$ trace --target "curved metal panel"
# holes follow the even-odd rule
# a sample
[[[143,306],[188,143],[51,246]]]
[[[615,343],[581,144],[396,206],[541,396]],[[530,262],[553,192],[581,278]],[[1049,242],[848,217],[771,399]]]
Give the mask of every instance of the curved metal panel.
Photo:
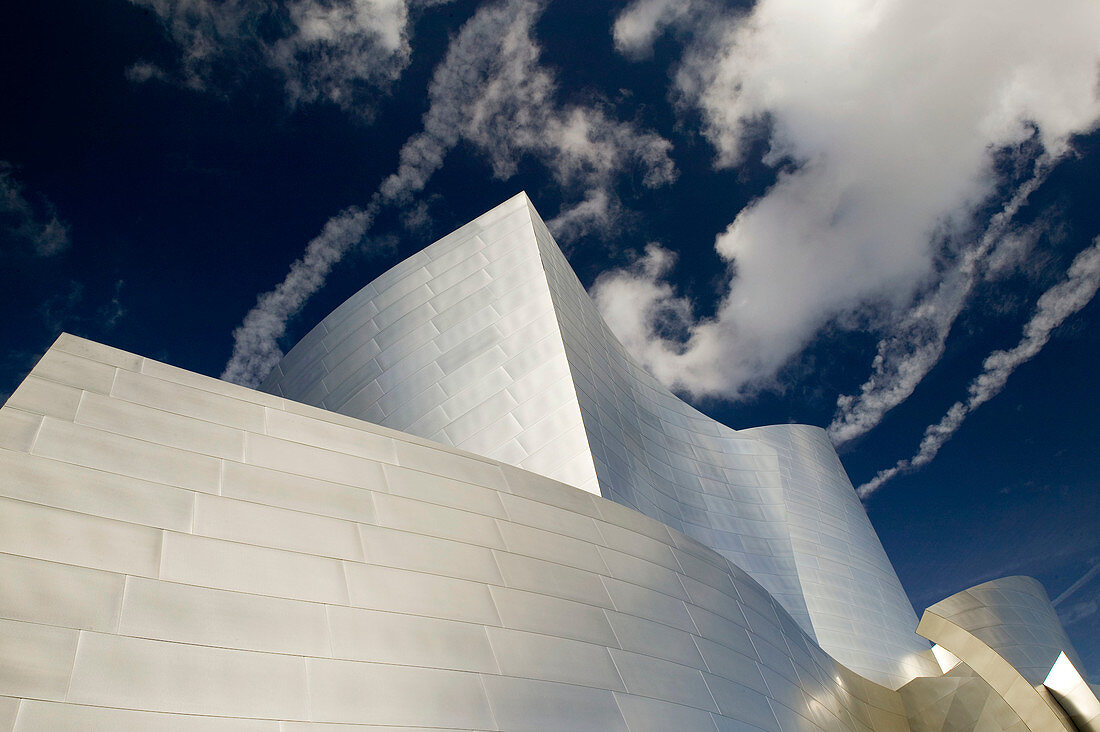
[[[331,313],[289,352],[261,386],[262,390],[418,435],[510,463],[596,493],[600,492],[550,295],[538,256],[525,197],[516,197],[388,270]]]
[[[150,729],[260,731],[322,727],[508,730],[906,730],[905,710],[899,694],[864,679],[826,654],[755,580],[706,546],[631,509],[530,472],[421,439],[63,335],[0,412],[0,649],[0,709],[17,729]]]
[[[1082,668],[1078,654],[1072,645],[1041,583],[1031,577],[1011,576],[980,584],[941,600],[927,609],[972,634],[999,654],[1033,685],[1042,684],[1061,652],[1065,652],[1076,668]]]
[[[776,451],[762,442],[745,436],[709,418],[674,396],[633,360],[610,331],[534,209],[530,209],[534,232],[561,332],[602,495],[680,530],[714,549],[747,571],[772,593],[811,636],[815,632],[798,581],[789,532]]]
[[[1023,675],[995,650],[964,628],[938,614],[930,608],[922,616],[917,632],[937,644],[947,649],[981,677],[1012,709],[1024,722],[1029,730],[1063,730],[1067,732],[1076,732],[1076,728],[1066,713],[1042,685],[1032,685]]]
[[[1100,732],[1100,702],[1095,691],[1085,680],[1063,652],[1059,656],[1043,684],[1069,716],[1080,732]]]
[[[895,676],[904,679],[936,673],[927,658],[927,645],[915,637],[917,617],[824,429],[805,425],[776,425],[743,430],[738,434],[749,435],[774,448],[777,452],[794,558],[802,591],[822,647],[847,649],[843,656],[847,665],[868,676],[881,671],[883,657],[896,660]]]
[[[519,195],[392,269],[331,314],[287,355],[262,389],[447,443],[567,482],[637,510],[712,547],[761,583],[811,637],[828,636],[823,645],[841,661],[878,681],[897,687],[919,673],[935,673],[934,665],[922,653],[928,646],[913,633],[917,619],[831,447],[814,427],[735,431],[710,419],[673,395],[633,361],[610,331],[525,195]],[[810,526],[809,506],[832,512],[829,525]]]

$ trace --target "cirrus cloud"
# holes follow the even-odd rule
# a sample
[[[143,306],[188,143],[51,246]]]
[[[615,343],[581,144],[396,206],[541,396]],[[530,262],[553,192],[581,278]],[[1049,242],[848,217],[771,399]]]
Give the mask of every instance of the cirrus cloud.
[[[910,458],[898,461],[894,466],[880,471],[869,481],[856,489],[861,498],[867,498],[896,476],[928,464],[960,427],[968,415],[1001,392],[1010,376],[1017,368],[1037,355],[1050,338],[1053,330],[1091,301],[1100,287],[1100,237],[1091,246],[1078,254],[1067,271],[1066,279],[1047,290],[1038,300],[1034,314],[1025,326],[1021,340],[1011,349],[994,351],[984,360],[982,372],[969,383],[967,400],[954,403],[939,421],[926,428],[917,453]]]
[[[180,74],[183,83],[194,89],[223,91],[260,68],[275,72],[283,78],[288,105],[326,101],[365,116],[373,113],[376,99],[399,77],[409,63],[411,26],[417,10],[449,0],[292,0],[277,5],[256,0],[130,0],[156,13],[181,51]],[[132,81],[168,78],[164,70],[142,60],[127,70]]]
[[[52,202],[38,195],[37,206],[27,196],[24,185],[15,177],[15,168],[8,161],[0,161],[0,236],[0,245],[9,238],[21,248],[27,247],[37,256],[49,257],[61,253],[70,246],[70,232],[68,224],[61,220]]]

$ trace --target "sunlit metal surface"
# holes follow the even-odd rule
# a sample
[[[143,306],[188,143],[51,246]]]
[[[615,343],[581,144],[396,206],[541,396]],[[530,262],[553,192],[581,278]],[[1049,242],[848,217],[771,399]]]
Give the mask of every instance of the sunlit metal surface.
[[[918,629],[922,635],[950,649],[962,662],[971,667],[1013,707],[1032,729],[1100,730],[1100,703],[1087,681],[1078,672],[1080,661],[1042,585],[1031,577],[1011,576],[980,584],[941,600],[926,610]]]
[[[916,675],[937,673],[926,643],[913,633],[917,619],[873,530],[822,430],[790,424],[738,432],[713,421],[673,395],[631,359],[609,330],[525,195],[519,195],[394,267],[340,306],[289,352],[261,388],[277,394],[432,439],[551,477],[631,507],[706,544],[745,570],[782,604],[797,624],[842,663],[870,678],[896,688]]]
[[[613,730],[724,730],[893,732],[908,729],[901,695],[861,677],[829,656],[755,580],[713,550],[639,512],[545,477],[440,444],[63,335],[0,410],[0,663],[0,729],[27,732],[63,729],[257,731],[322,729]]]
[[[1043,683],[1070,717],[1081,732],[1100,732],[1100,701],[1093,690],[1074,666],[1065,653],[1060,653],[1056,661]]]
[[[932,649],[933,654],[945,675],[960,663],[960,659],[946,649],[934,643]]]
[[[1053,732],[1075,732],[1076,728],[1068,714],[1044,686],[1031,684],[1019,671],[994,649],[966,629],[929,608],[923,613],[917,632],[950,652],[962,662],[945,676],[957,675],[958,669],[971,668],[1012,710],[1028,730],[1049,730]],[[921,680],[917,680],[918,687],[923,686]]]
[[[980,584],[944,599],[927,609],[971,633],[995,651],[1022,674],[1033,685],[1042,684],[1060,654],[1064,651],[1076,668],[1082,668],[1078,654],[1069,639],[1042,585],[1031,577],[1011,576]]]

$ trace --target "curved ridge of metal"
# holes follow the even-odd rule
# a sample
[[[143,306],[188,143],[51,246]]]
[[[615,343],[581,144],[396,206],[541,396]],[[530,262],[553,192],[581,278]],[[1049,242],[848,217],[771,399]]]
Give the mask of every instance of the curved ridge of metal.
[[[1067,732],[1077,732],[1077,727],[1045,687],[1033,685],[1017,669],[995,650],[969,631],[929,609],[924,612],[917,630],[919,634],[948,650],[980,676],[1012,709],[1024,722],[1030,730],[1063,730]]]
[[[1034,578],[1023,576],[1010,576],[979,584],[943,599],[926,609],[963,629],[987,645],[1013,667],[1032,685],[1042,684],[1063,651],[1077,669],[1083,668],[1079,655],[1069,639],[1043,586]]]
[[[385,272],[329,315],[289,352],[260,388],[269,392],[431,439],[550,477],[633,508],[711,547],[751,575],[784,607],[806,633],[843,664],[873,681],[896,688],[918,675],[937,674],[926,643],[914,633],[917,618],[823,430],[803,425],[781,425],[738,431],[716,422],[676,397],[633,360],[611,332],[523,192]]]

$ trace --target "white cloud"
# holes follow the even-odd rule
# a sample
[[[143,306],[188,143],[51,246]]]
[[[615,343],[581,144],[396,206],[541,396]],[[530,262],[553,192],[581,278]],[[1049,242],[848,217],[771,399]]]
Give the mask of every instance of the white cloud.
[[[540,50],[532,35],[533,24],[541,11],[541,3],[516,0],[483,8],[465,28],[449,52],[430,90],[431,108],[425,120],[425,134],[449,143],[457,137],[468,143],[487,159],[496,177],[506,180],[516,173],[518,162],[529,156],[544,164],[560,187],[575,199],[556,221],[556,230],[566,241],[592,230],[607,231],[617,220],[622,207],[613,189],[617,177],[635,170],[643,185],[654,189],[675,180],[676,170],[670,156],[671,143],[659,135],[613,118],[598,106],[560,103],[560,90],[552,72],[539,63]],[[419,163],[425,156],[424,145],[415,147],[413,159]]]
[[[411,50],[409,43],[409,8],[405,0],[353,0],[341,3],[301,0],[288,5],[290,20],[295,32],[271,45],[268,53],[274,65],[285,74],[291,100],[309,102],[324,98],[352,110],[362,105],[362,88],[384,87],[396,79],[408,64]]]
[[[652,44],[657,34],[688,6],[688,2],[680,2],[676,0],[636,0],[617,17],[613,26],[613,36],[616,49],[621,53],[637,56],[645,56],[652,53]]]
[[[557,239],[563,242],[575,241],[592,231],[606,231],[613,222],[621,218],[622,205],[610,196],[606,190],[600,189],[589,190],[586,198],[570,206],[565,207],[553,218],[547,222],[547,227]]]
[[[1100,237],[1092,245],[1078,254],[1069,268],[1065,280],[1047,290],[1038,300],[1035,312],[1024,328],[1023,337],[1013,349],[995,351],[984,360],[982,372],[969,384],[967,400],[953,404],[940,421],[927,427],[917,452],[913,457],[899,461],[893,467],[880,471],[874,478],[858,488],[859,497],[866,498],[895,476],[929,463],[943,446],[959,428],[968,415],[1000,392],[1015,369],[1038,354],[1048,341],[1053,330],[1091,301],[1100,286]]]
[[[15,178],[13,166],[5,161],[0,161],[0,232],[3,236],[0,242],[9,238],[21,248],[28,247],[35,255],[46,257],[61,253],[70,246],[70,233],[68,224],[60,219],[53,204],[47,199],[38,195],[37,207],[26,195],[24,185]]]
[[[691,320],[691,306],[687,300],[676,296],[671,286],[664,280],[676,263],[676,254],[651,242],[646,248],[643,256],[639,258],[626,270],[609,271],[600,276],[591,290],[596,303],[608,325],[629,352],[647,362],[651,362],[662,355],[667,345],[651,336],[655,333],[673,333],[681,331]]]
[[[400,150],[398,170],[384,180],[365,210],[349,209],[328,222],[323,233],[310,243],[303,258],[295,262],[283,283],[261,296],[234,334],[234,352],[221,378],[252,386],[259,384],[282,356],[277,341],[285,334],[287,323],[322,284],[334,264],[364,236],[378,210],[384,206],[415,208],[414,196],[422,191],[452,148],[463,140],[486,158],[499,178],[512,177],[519,157],[531,156],[543,163],[563,187],[576,188],[585,196],[581,203],[563,213],[561,229],[574,232],[610,224],[621,207],[611,188],[616,176],[636,166],[645,185],[655,187],[671,181],[676,176],[667,139],[609,118],[599,108],[559,104],[557,83],[551,73],[539,65],[539,49],[531,34],[542,5],[524,0],[509,0],[484,6],[461,28],[435,72],[428,91],[429,108],[423,119],[423,130],[409,138]]]
[[[409,63],[411,49],[409,39],[413,9],[444,3],[401,0],[291,0],[278,6],[257,0],[131,0],[154,11],[164,21],[172,38],[181,47],[183,82],[196,89],[223,89],[259,66],[278,71],[284,79],[289,105],[326,100],[349,110],[370,115],[375,98],[397,79]],[[163,71],[143,61],[128,70],[129,79],[139,81],[164,77]]]
[[[748,15],[721,22],[708,11],[672,17],[658,1],[632,4],[620,19],[650,17],[629,33],[617,24],[616,36],[647,44],[667,24],[705,21],[700,41],[688,47],[675,84],[679,101],[698,110],[721,167],[738,165],[762,131],[767,135],[767,163],[783,166],[773,187],[741,211],[714,244],[728,265],[728,288],[714,317],[692,323],[687,343],[651,332],[641,360],[664,382],[693,394],[734,398],[768,381],[828,323],[869,320],[884,330],[888,350],[893,324],[909,328],[914,316],[905,316],[917,298],[926,306],[938,283],[961,277],[953,268],[981,243],[964,233],[975,227],[973,214],[996,191],[991,152],[1030,139],[1052,159],[1064,153],[1071,134],[1093,129],[1100,114],[1097,85],[1100,6],[1089,0],[1060,0],[1054,4],[1006,4],[989,0],[820,0],[760,0]],[[882,363],[886,376],[902,381],[928,369],[916,360],[890,358],[901,366]],[[908,387],[876,382],[876,394]],[[934,359],[937,333],[933,326],[927,359]]]

